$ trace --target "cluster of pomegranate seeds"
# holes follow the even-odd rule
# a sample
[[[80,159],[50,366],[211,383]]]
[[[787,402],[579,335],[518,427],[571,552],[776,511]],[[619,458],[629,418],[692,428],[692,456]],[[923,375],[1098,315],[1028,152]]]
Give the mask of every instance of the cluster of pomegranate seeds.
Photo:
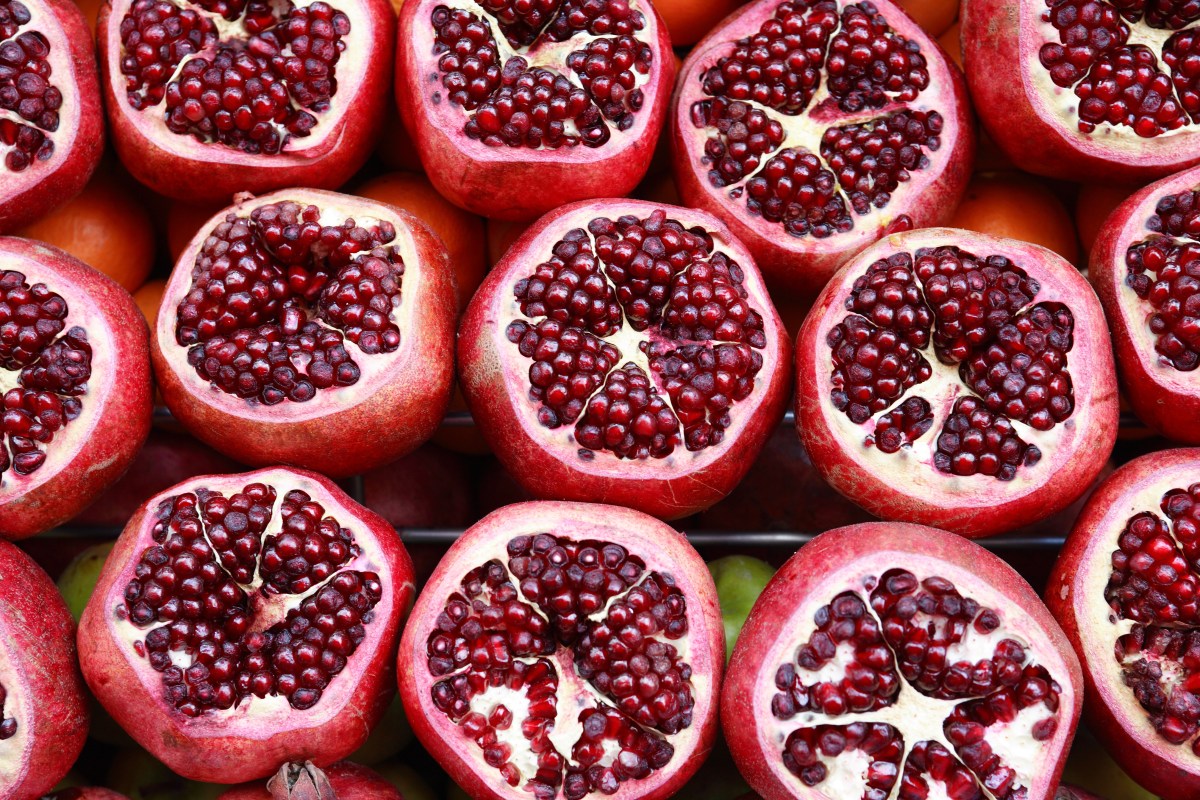
[[[1074,317],[1062,303],[1033,303],[1041,286],[1010,259],[997,255],[979,257],[952,245],[898,253],[875,262],[855,282],[845,304],[848,314],[826,334],[830,350],[833,405],[855,424],[869,427],[863,441],[888,454],[910,447],[937,423],[941,425],[930,458],[937,471],[960,476],[983,475],[1011,481],[1021,467],[1036,464],[1042,453],[1014,423],[1045,432],[1069,418],[1075,409],[1067,356],[1073,346]],[[939,372],[950,374],[956,396],[952,407],[936,420],[929,400],[916,393],[935,375],[935,359]]]
[[[164,123],[174,133],[193,137],[203,143],[217,143],[253,154],[277,154],[287,149],[292,139],[309,136],[337,91],[336,68],[351,28],[347,15],[321,0],[299,8],[287,0],[278,9],[264,2],[240,3],[199,2],[180,5],[168,0],[136,0],[120,24],[122,51],[120,62],[130,106],[139,111],[162,105]],[[240,29],[229,29],[228,22],[240,22]],[[218,29],[217,18],[225,20]]]
[[[974,800],[984,796],[1017,800],[1026,796],[1017,771],[1028,765],[1006,763],[988,742],[989,734],[1001,732],[1021,715],[1029,716],[1034,741],[1048,741],[1056,731],[1060,687],[1019,641],[1005,636],[999,612],[962,595],[951,582],[936,575],[922,578],[901,567],[864,581],[867,592],[844,591],[814,613],[814,631],[776,671],[771,713],[781,724],[795,719],[804,725],[787,731],[781,755],[785,766],[806,786],[819,788],[833,775],[862,782],[863,799],[880,800],[894,796],[914,800],[935,796]],[[954,751],[935,740],[906,740],[902,731],[885,720],[887,713],[903,706],[905,715],[940,720],[939,733]],[[852,758],[854,767],[840,768],[838,761]],[[853,715],[853,721],[839,722],[845,715]]]
[[[434,51],[447,98],[467,112],[463,130],[469,137],[490,146],[549,148],[605,145],[614,130],[629,130],[645,101],[642,87],[652,67],[651,45],[637,37],[646,25],[644,15],[625,0],[587,0],[581,3],[558,0],[485,0],[480,7],[484,15],[444,5],[436,6],[429,17],[435,34]],[[581,39],[560,61],[546,51],[563,49],[546,46]]]
[[[575,423],[573,435],[583,459],[604,451],[622,459],[666,458],[681,444],[693,452],[722,442],[735,404],[751,395],[766,343],[763,317],[750,305],[741,268],[723,252],[716,251],[710,235],[699,229],[688,229],[659,210],[646,217],[594,218],[586,229],[569,230],[553,247],[550,257],[513,287],[522,318],[508,325],[506,335],[532,363],[529,369],[530,399],[536,404],[539,423],[552,429]]]
[[[471,570],[448,600],[428,641],[427,666],[435,680],[430,699],[481,748],[484,760],[509,786],[520,786],[537,798],[577,800],[591,794],[613,795],[626,782],[645,778],[671,761],[675,748],[661,735],[678,733],[692,725],[691,669],[675,644],[688,636],[686,600],[670,575],[647,570],[643,561],[617,544],[545,534],[515,537],[508,541],[504,559],[492,559]],[[572,721],[558,720],[558,691],[569,664],[594,692],[589,703]],[[555,727],[579,731],[569,753],[561,752],[548,736]]]
[[[699,77],[706,98],[694,103],[690,113],[694,126],[710,131],[704,157],[712,186],[728,189],[730,198],[743,199],[751,213],[781,225],[792,236],[828,237],[854,229],[855,218],[886,207],[896,189],[916,172],[930,167],[929,154],[940,149],[943,118],[937,111],[894,110],[916,100],[929,83],[927,64],[916,43],[896,33],[870,1],[839,6],[834,0],[796,0],[781,3],[756,34],[734,43],[733,52],[719,59]],[[782,149],[791,118],[819,112],[823,127],[815,139]],[[864,117],[887,106],[888,111]]]
[[[17,728],[17,722],[15,718],[4,716],[4,706],[7,699],[7,693],[3,685],[0,683],[0,741],[8,739],[15,735]]]
[[[49,62],[50,44],[42,33],[29,27],[32,17],[28,7],[19,0],[0,0],[0,143],[7,151],[4,156],[4,166],[11,172],[23,172],[36,162],[48,160],[54,152],[53,133],[57,131],[63,98],[61,91],[53,83],[51,66]]]
[[[1146,222],[1147,238],[1130,246],[1126,254],[1127,275],[1126,283],[1139,297],[1148,302],[1152,310],[1147,315],[1147,323],[1155,338],[1155,347],[1162,363],[1181,371],[1191,371],[1200,365],[1200,191],[1187,191],[1159,198],[1154,214]]]
[[[1200,67],[1196,54],[1196,32],[1184,28],[1198,18],[1192,13],[1177,13],[1190,4],[1130,2],[1119,0],[1047,0],[1042,17],[1047,26],[1047,41],[1039,49],[1039,60],[1057,86],[1073,89],[1077,99],[1078,129],[1089,134],[1101,126],[1128,127],[1139,137],[1152,138],[1200,120],[1200,106],[1196,93]],[[1135,41],[1160,42],[1161,53]],[[1156,31],[1175,31],[1165,41]],[[1143,24],[1149,31],[1137,30]]]
[[[368,227],[347,219],[339,225],[322,222],[320,208],[288,202],[257,207],[248,216],[231,213],[209,235],[195,260],[190,291],[177,306],[176,341],[188,349],[188,361],[200,376],[231,395],[270,405],[289,400],[299,403],[313,399],[318,391],[354,385],[362,375],[352,349],[368,355],[393,352],[399,347],[401,333],[392,316],[399,303],[405,264],[390,243],[397,235],[391,222],[375,222]]]
[[[378,574],[345,568],[358,553],[352,537],[303,490],[287,491],[275,512],[277,491],[266,484],[251,484],[229,497],[205,489],[176,496],[161,503],[152,535],[155,543],[143,552],[117,612],[146,634],[134,647],[162,677],[165,695],[178,712],[191,716],[232,708],[255,697],[282,696],[297,710],[313,708],[363,640],[383,591]],[[292,600],[279,621],[268,619],[270,612]],[[283,528],[279,534],[265,534],[274,522]]]

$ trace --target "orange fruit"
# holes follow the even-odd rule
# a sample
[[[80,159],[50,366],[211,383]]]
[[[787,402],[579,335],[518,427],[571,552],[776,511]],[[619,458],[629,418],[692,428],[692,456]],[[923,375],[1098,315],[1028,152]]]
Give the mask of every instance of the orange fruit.
[[[976,174],[969,184],[961,204],[948,225],[1034,243],[1055,251],[1074,264],[1078,258],[1078,245],[1073,220],[1059,197],[1041,181],[1014,173]]]
[[[959,23],[955,22],[952,26],[937,38],[938,42],[953,62],[961,69],[964,65],[961,44]]]
[[[18,235],[43,241],[61,248],[113,279],[131,293],[145,282],[154,264],[156,254],[154,225],[149,214],[128,185],[110,173],[99,172],[78,196],[20,231]]]
[[[706,35],[715,25],[741,6],[741,0],[655,0],[654,5],[667,27],[672,45],[677,47],[693,45]]]
[[[207,221],[228,205],[220,203],[193,205],[177,201],[167,200],[168,208],[166,218],[166,234],[168,249],[172,262],[176,261],[203,225]]]
[[[393,205],[411,213],[428,224],[441,238],[446,245],[457,281],[459,309],[464,309],[482,280],[486,269],[484,220],[454,205],[439,194],[423,174],[408,172],[394,172],[377,177],[360,186],[355,194]]]
[[[100,10],[103,5],[103,0],[75,0],[75,4],[79,7],[94,36],[96,32],[98,17]]]
[[[529,223],[494,220],[485,220],[486,228],[487,254],[489,268],[495,266],[511,246],[529,226]]]
[[[1118,184],[1085,184],[1080,185],[1075,207],[1075,220],[1081,246],[1085,255],[1090,255],[1092,246],[1104,222],[1111,212],[1139,188],[1135,186]]]
[[[166,287],[167,281],[163,279],[154,279],[147,282],[133,294],[133,298],[146,319],[152,330],[155,326],[163,294]]]
[[[958,0],[897,0],[897,5],[904,9],[922,29],[932,37],[939,37],[949,29],[958,18],[959,6]]]

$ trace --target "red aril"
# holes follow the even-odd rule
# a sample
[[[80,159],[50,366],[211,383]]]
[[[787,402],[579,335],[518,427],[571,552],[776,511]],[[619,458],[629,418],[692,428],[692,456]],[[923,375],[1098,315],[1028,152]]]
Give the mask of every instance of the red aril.
[[[961,28],[967,77],[976,109],[989,135],[1018,167],[1029,172],[1074,180],[1136,181],[1159,177],[1200,161],[1197,136],[1200,119],[1200,75],[1195,66],[1200,53],[1200,12],[1185,2],[1146,3],[1135,0],[980,0],[963,5]]]
[[[797,344],[797,427],[814,464],[833,487],[878,517],[939,526],[970,537],[986,536],[1029,524],[1067,507],[1090,486],[1110,455],[1116,436],[1118,409],[1109,333],[1099,303],[1083,275],[1059,256],[1034,244],[942,227],[891,235],[856,257],[827,286],[803,325]]]
[[[282,766],[277,774],[264,784],[260,781],[233,788],[221,794],[216,800],[406,800],[394,787],[369,768],[343,760],[322,771],[310,762],[302,764],[289,763]]]
[[[257,198],[245,197],[202,227],[179,259],[163,298],[151,345],[157,380],[166,404],[191,433],[232,458],[251,465],[289,463],[338,477],[362,472],[412,451],[434,433],[448,405],[453,378],[454,282],[442,241],[418,218],[386,204],[329,192],[294,188]]]
[[[294,185],[336,189],[361,167],[372,151],[384,120],[396,21],[388,0],[319,0],[303,4],[257,0],[115,0],[102,8],[98,28],[100,60],[108,118],[117,152],[132,175],[162,195],[191,202],[228,201],[237,192],[263,192]]]
[[[401,11],[396,74],[397,102],[429,178],[441,194],[462,207],[489,218],[529,221],[565,203],[591,198],[620,196],[632,192],[647,170],[663,124],[676,72],[666,28],[647,0],[488,0],[481,4],[459,0],[409,0]]]
[[[483,435],[508,470],[536,497],[610,502],[633,507],[664,518],[678,518],[707,507],[729,492],[744,474],[781,417],[789,388],[790,344],[751,256],[720,222],[704,212],[634,200],[605,200],[566,205],[530,226],[493,269],[463,317],[459,340],[460,386]]]
[[[957,204],[969,176],[974,152],[974,133],[961,74],[932,39],[889,0],[866,2],[757,0],[725,20],[695,48],[684,65],[672,115],[676,183],[685,204],[711,212],[721,218],[748,247],[773,285],[811,299],[844,261],[887,233],[944,223]]]
[[[195,477],[148,500],[125,529],[108,559],[79,626],[80,657],[87,682],[102,705],[135,740],[180,776],[198,781],[230,783],[266,777],[286,761],[310,760],[323,767],[355,751],[382,716],[391,696],[393,661],[400,623],[413,594],[412,564],[394,529],[320,475],[273,467],[244,474]]]
[[[79,676],[74,637],[74,621],[51,579],[27,555],[11,544],[0,540],[0,798],[7,800],[31,800],[50,790],[69,772],[87,737],[88,720],[83,683]]]
[[[114,282],[57,248],[20,238],[0,237],[0,373],[3,377],[3,412],[0,416],[0,471],[4,482],[0,494],[0,538],[17,539],[31,536],[66,521],[117,480],[133,461],[149,431],[151,416],[151,383],[146,327],[132,298]]]
[[[963,538],[936,529],[897,523],[870,523],[836,529],[814,539],[787,562],[764,591],[741,632],[722,692],[722,725],[734,759],[752,787],[767,800],[847,798],[1047,800],[1052,798],[1079,716],[1084,690],[1079,664],[1065,636],[1031,587],[1002,560]]]
[[[11,233],[73,197],[84,187],[99,161],[104,145],[104,128],[91,33],[80,9],[70,0],[3,0],[0,4],[0,233]]]
[[[474,800],[518,800],[526,798],[661,800],[674,794],[700,766],[716,737],[716,704],[724,660],[722,624],[713,582],[703,561],[679,533],[645,514],[619,507],[570,503],[536,502],[508,506],[485,517],[453,544],[420,595],[401,642],[398,675],[406,714],[423,745]]]

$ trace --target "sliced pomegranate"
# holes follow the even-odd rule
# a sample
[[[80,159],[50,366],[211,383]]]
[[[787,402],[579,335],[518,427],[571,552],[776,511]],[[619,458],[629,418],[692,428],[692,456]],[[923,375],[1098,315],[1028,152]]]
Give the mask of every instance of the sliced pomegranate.
[[[685,204],[715,213],[744,241],[772,284],[812,299],[842,263],[886,233],[945,223],[964,191],[974,157],[974,135],[961,73],[933,40],[889,0],[757,0],[731,16],[697,45],[685,64],[672,115],[675,177]]]
[[[715,588],[704,562],[679,533],[645,514],[620,507],[571,503],[537,502],[507,506],[483,518],[450,548],[419,597],[401,643],[398,674],[405,711],[423,745],[474,800],[618,798],[625,800],[658,800],[674,794],[700,766],[716,736],[717,693],[724,664],[724,638]]]
[[[0,797],[15,800],[38,797],[56,785],[70,770],[87,737],[88,716],[83,683],[79,675],[74,637],[74,621],[51,578],[16,546],[0,540]]]
[[[80,623],[79,644],[84,675],[100,703],[135,740],[180,776],[197,781],[231,783],[266,777],[286,761],[306,761],[327,765],[355,751],[382,716],[392,694],[392,668],[399,627],[413,593],[412,564],[394,529],[321,476],[282,467],[241,474],[192,478],[148,500],[126,526],[109,557]]]
[[[108,278],[57,248],[20,238],[0,236],[0,368],[3,407],[0,422],[0,538],[17,539],[31,536],[64,522],[93,501],[128,469],[149,433],[152,412],[150,368],[146,328],[140,313],[129,294]]]
[[[567,205],[535,222],[494,268],[465,313],[459,336],[460,387],[483,434],[506,467],[532,495],[545,498],[614,502],[666,518],[680,517],[714,504],[741,479],[784,412],[791,347],[750,254],[716,219],[703,212],[634,200],[606,200]]]
[[[961,30],[967,76],[975,106],[990,136],[1016,165],[1030,172],[1075,180],[1145,181],[1200,162],[1200,27],[1200,8],[1185,0],[982,0],[964,4]]]
[[[1101,299],[1113,333],[1117,365],[1127,398],[1141,420],[1165,436],[1191,444],[1200,444],[1200,376],[1195,372],[1200,365],[1200,168],[1194,168],[1141,189],[1120,206],[1105,220],[1092,251],[1089,276]]]
[[[167,405],[192,434],[236,460],[255,466],[287,462],[339,477],[367,470],[414,450],[437,430],[449,402],[453,373],[453,341],[456,311],[453,278],[441,240],[419,219],[386,204],[323,191],[291,189],[256,198],[246,196],[207,222],[181,255],[163,296],[152,344],[157,379]]]
[[[260,781],[239,786],[222,793],[216,800],[405,800],[398,790],[371,769],[351,762],[339,762],[322,771],[309,762],[304,764],[285,763],[265,785]]]
[[[815,465],[833,487],[878,517],[940,526],[970,537],[991,535],[1040,520],[1067,507],[1085,491],[1102,470],[1115,442],[1118,412],[1111,346],[1101,307],[1084,277],[1060,256],[1036,245],[943,227],[891,235],[855,258],[831,281],[803,325],[797,344],[797,427]]]
[[[722,692],[722,727],[741,773],[765,800],[844,798],[915,800],[1047,800],[1052,797],[1079,717],[1084,687],[1079,665],[1064,635],[1030,586],[1005,562],[965,539],[936,529],[897,523],[865,523],[823,533],[793,556],[765,588],[739,637]]]
[[[1046,599],[1082,661],[1087,688],[1086,705],[1089,727],[1121,767],[1142,786],[1167,800],[1182,800],[1200,795],[1200,608],[1197,601],[1200,572],[1198,526],[1200,515],[1200,449],[1176,449],[1149,454],[1118,468],[1092,495],[1061,552],[1046,591]]]
[[[629,194],[645,175],[663,124],[675,77],[675,62],[665,26],[648,0],[412,0],[401,9],[396,85],[397,102],[426,171],[436,188],[454,203],[487,217],[509,220],[531,220],[569,201]]]
[[[264,192],[292,185],[334,189],[345,183],[370,155],[384,123],[395,31],[395,16],[388,0],[315,0],[299,3],[286,0],[115,0],[102,6],[98,30],[105,99],[115,145],[124,165],[134,176],[160,194],[190,202],[229,201],[235,192]]]

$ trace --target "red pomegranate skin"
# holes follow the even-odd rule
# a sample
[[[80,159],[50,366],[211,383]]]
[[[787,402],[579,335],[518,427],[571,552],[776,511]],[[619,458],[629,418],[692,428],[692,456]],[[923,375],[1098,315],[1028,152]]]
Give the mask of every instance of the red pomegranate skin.
[[[331,765],[323,771],[336,795],[336,800],[404,800],[403,796],[397,789],[368,767],[346,761],[342,761]],[[216,800],[286,800],[287,795],[281,796],[268,790],[265,781],[256,781],[231,788],[218,796]],[[309,795],[299,795],[296,800],[305,800]]]

